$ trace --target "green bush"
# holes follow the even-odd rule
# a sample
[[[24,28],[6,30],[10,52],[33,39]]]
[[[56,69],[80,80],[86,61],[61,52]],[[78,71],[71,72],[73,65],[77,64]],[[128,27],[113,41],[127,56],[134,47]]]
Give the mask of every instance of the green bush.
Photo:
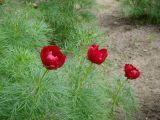
[[[122,6],[124,7],[122,7],[125,14],[125,15],[130,16],[137,18],[142,18],[146,19],[146,17],[148,21],[154,23],[160,23],[160,1],[158,0],[121,0]]]
[[[73,47],[78,45],[82,40],[80,36],[83,34],[87,35],[91,33],[89,32],[94,28],[91,22],[91,21],[94,22],[95,18],[91,11],[91,9],[95,4],[95,0],[52,0],[48,0],[48,2],[43,2],[38,4],[40,4],[39,9],[41,10],[45,17],[46,22],[49,23],[50,26],[53,30],[52,37],[50,37],[50,42],[51,44],[55,44],[59,46],[61,46],[66,49]]]
[[[100,66],[92,65],[86,58],[87,46],[93,42],[92,39],[100,43],[102,41],[97,41],[99,37],[99,33],[95,33],[93,29],[85,34],[85,30],[77,32],[78,36],[74,35],[77,33],[72,34],[75,39],[81,39],[81,42],[77,45],[77,42],[73,44],[79,46],[73,50],[74,56],[68,57],[64,66],[60,69],[49,72],[42,82],[42,84],[38,92],[36,90],[37,85],[42,74],[46,69],[42,66],[39,53],[41,48],[45,45],[47,45],[49,40],[48,36],[53,32],[49,25],[45,21],[45,19],[41,11],[34,9],[30,6],[19,3],[7,3],[0,7],[0,72],[0,120],[108,120],[114,120],[115,118],[114,112],[120,109],[124,114],[126,119],[128,120],[132,118],[137,107],[135,96],[133,91],[129,84],[125,82],[125,77],[117,77],[113,80],[106,76],[106,71]],[[126,83],[123,90],[118,95],[116,94],[119,90],[122,82]],[[83,79],[85,83],[77,93],[77,87]],[[72,47],[72,41],[70,47]]]

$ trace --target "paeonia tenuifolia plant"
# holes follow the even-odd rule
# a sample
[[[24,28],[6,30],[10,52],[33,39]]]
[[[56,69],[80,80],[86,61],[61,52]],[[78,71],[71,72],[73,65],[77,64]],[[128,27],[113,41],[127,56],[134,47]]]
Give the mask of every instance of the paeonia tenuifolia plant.
[[[106,48],[99,49],[99,45],[95,44],[92,45],[88,47],[88,51],[85,52],[88,54],[86,54],[88,61],[84,61],[87,62],[89,62],[90,65],[85,69],[87,69],[83,76],[79,76],[81,77],[77,79],[77,83],[76,83],[73,94],[76,99],[78,99],[77,97],[80,97],[79,95],[80,95],[83,89],[84,86],[85,88],[85,81],[95,68],[93,68],[94,63],[95,64],[100,65],[103,63],[104,63],[108,56],[108,52]],[[64,65],[65,61],[66,61],[66,57],[61,51],[59,47],[50,45],[51,46],[46,46],[42,48],[41,53],[41,58],[43,65],[46,69],[47,71],[50,70],[56,70]],[[137,79],[140,75],[140,71],[135,67],[131,64],[125,64],[124,69],[124,75],[126,78],[127,79],[121,82],[120,82],[118,86],[113,93],[111,101],[111,106],[109,112],[108,112],[110,117],[112,117],[115,110],[118,104],[117,102],[118,100],[119,95],[122,93],[125,88],[125,86],[128,82],[129,78],[130,80],[134,80]],[[46,72],[45,71],[40,80],[42,80]],[[82,64],[84,64],[83,62]],[[83,102],[85,102],[84,100]],[[83,72],[83,69],[82,70]]]
[[[94,44],[81,49],[73,56],[65,55],[61,49],[58,46],[52,45],[42,47],[40,54],[40,58],[33,58],[33,63],[29,64],[25,63],[24,67],[26,67],[22,73],[23,77],[19,74],[20,81],[3,81],[3,86],[5,87],[0,88],[0,120],[115,120],[116,115],[115,113],[119,112],[123,112],[125,119],[129,120],[132,114],[136,108],[135,103],[136,101],[134,93],[129,83],[136,79],[140,76],[140,71],[135,67],[131,64],[124,65],[124,75],[113,78],[108,75],[105,66],[107,67],[109,59],[108,56],[108,51],[105,47],[103,48],[96,44]],[[8,58],[17,61],[16,57]],[[20,62],[19,61],[20,66],[16,67],[22,70]],[[14,55],[19,57],[19,51],[16,51],[18,55]],[[21,55],[24,52],[20,49]],[[36,60],[40,62],[36,63]],[[27,54],[24,55],[29,55],[31,53]]]

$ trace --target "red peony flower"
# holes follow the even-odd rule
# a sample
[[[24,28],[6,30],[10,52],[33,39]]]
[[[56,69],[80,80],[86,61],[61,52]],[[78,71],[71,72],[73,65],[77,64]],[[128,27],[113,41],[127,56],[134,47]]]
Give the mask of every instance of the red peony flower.
[[[125,64],[124,68],[125,74],[125,76],[129,79],[137,79],[140,75],[140,71],[135,67],[131,64]]]
[[[45,67],[49,70],[60,68],[65,62],[66,56],[64,55],[63,54],[60,50],[59,47],[55,46],[47,46],[43,47],[41,51],[41,56],[40,54],[42,62],[44,66]]]
[[[88,49],[88,60],[89,60],[93,63],[98,64],[102,64],[104,62],[108,55],[107,49],[104,49],[104,48],[100,50],[99,49],[98,50],[99,46],[95,44],[93,45],[91,45]]]

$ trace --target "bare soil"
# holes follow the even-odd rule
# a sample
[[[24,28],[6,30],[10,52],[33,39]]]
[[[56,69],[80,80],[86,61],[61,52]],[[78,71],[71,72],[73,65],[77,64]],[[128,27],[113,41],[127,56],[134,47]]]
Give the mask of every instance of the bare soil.
[[[107,44],[110,55],[109,54],[110,59],[112,59],[115,66],[113,69],[120,72],[123,72],[123,65],[126,63],[130,63],[138,67],[142,73],[141,77],[135,81],[130,82],[134,85],[138,95],[140,102],[140,110],[135,117],[135,120],[160,120],[160,26],[156,25],[157,26],[151,25],[145,25],[139,24],[142,22],[140,21],[136,21],[136,22],[130,19],[122,17],[121,12],[120,5],[118,1],[114,0],[97,0],[97,2],[100,6],[101,8],[98,12],[97,10],[97,15],[99,19],[99,23],[101,28],[105,32],[108,37]]]

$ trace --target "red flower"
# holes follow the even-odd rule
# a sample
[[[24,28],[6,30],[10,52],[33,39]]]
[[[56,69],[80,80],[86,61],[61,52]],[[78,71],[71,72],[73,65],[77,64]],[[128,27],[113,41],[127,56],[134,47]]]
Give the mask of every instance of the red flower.
[[[124,68],[125,74],[125,76],[129,79],[137,79],[140,75],[140,71],[131,64],[125,64]]]
[[[102,64],[104,62],[108,55],[107,49],[104,49],[104,48],[100,50],[99,49],[98,50],[99,46],[95,44],[93,45],[91,45],[88,49],[88,60],[89,60],[93,63],[98,64]]]
[[[41,56],[40,54],[42,62],[45,67],[49,70],[60,68],[65,62],[66,56],[64,55],[63,54],[60,50],[59,47],[55,46],[47,46],[43,47],[41,51]]]

